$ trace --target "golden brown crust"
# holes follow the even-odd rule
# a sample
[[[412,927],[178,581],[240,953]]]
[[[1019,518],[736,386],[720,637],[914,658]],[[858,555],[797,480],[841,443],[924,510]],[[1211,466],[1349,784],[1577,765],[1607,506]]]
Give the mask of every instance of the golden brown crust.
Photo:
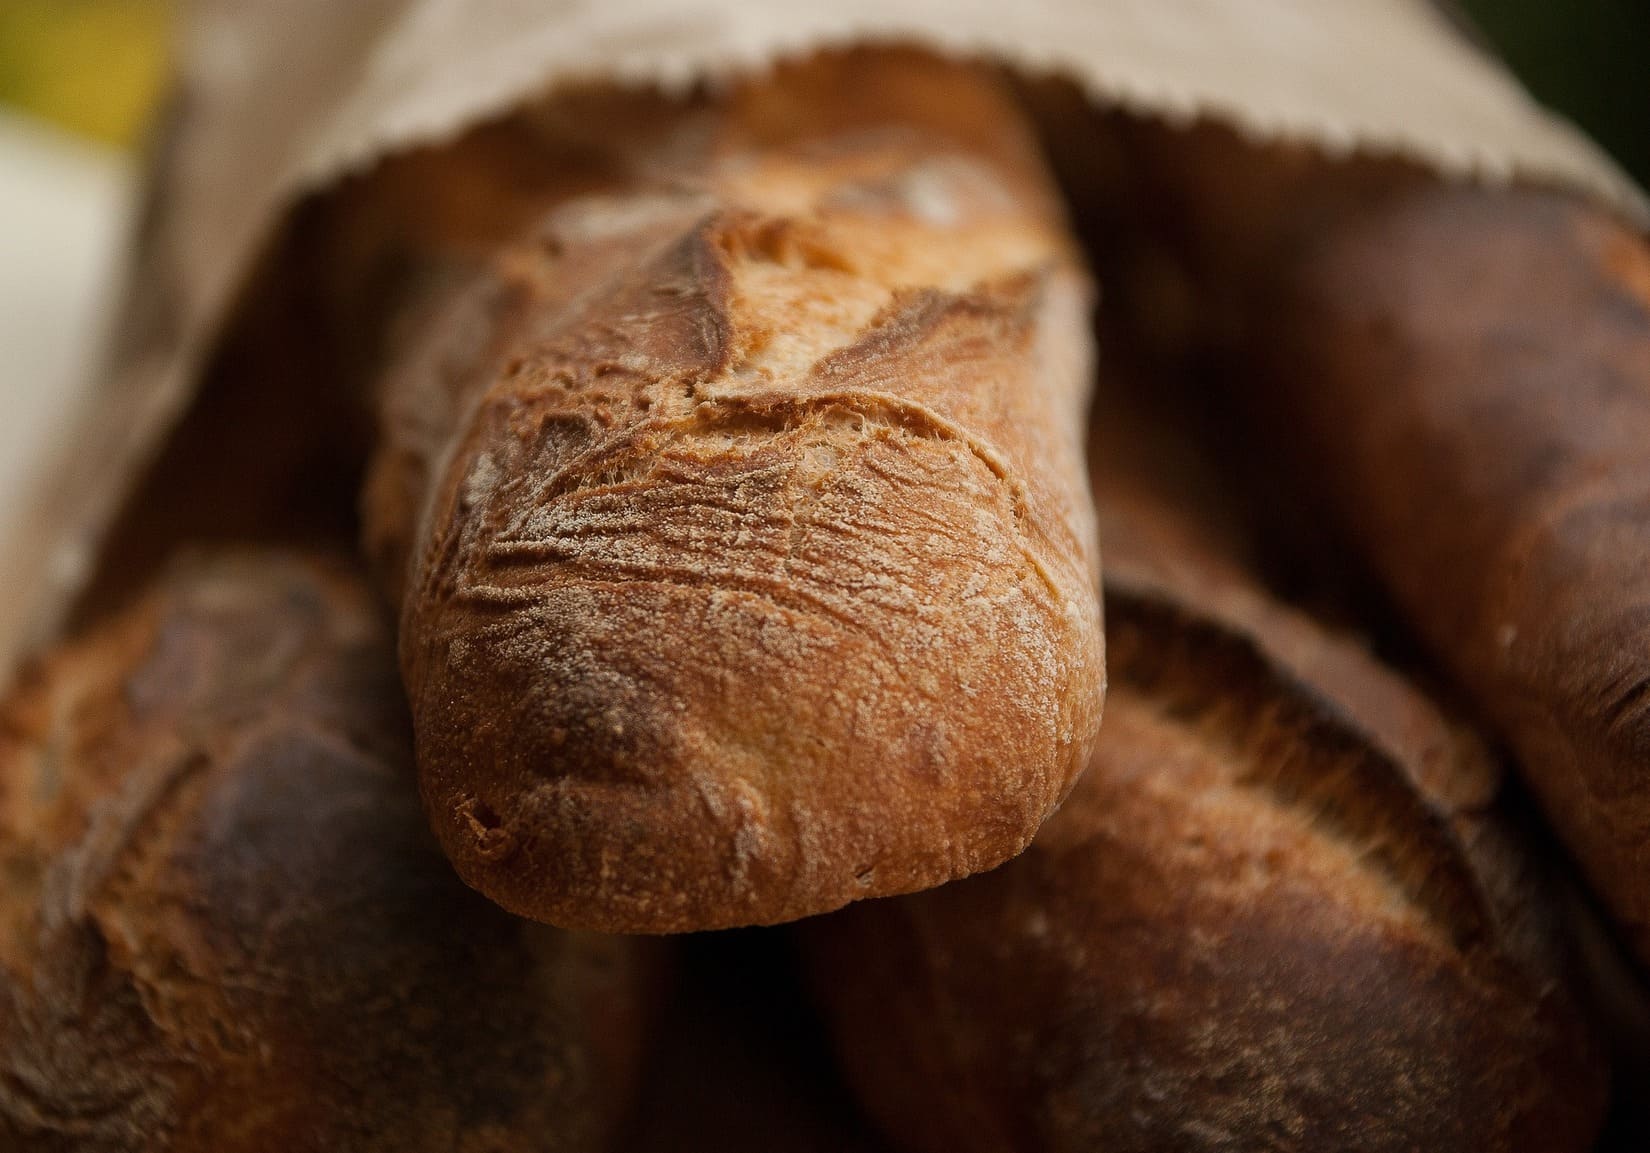
[[[514,921],[458,883],[428,836],[414,795],[404,713],[377,611],[348,573],[275,552],[181,565],[129,612],[35,667],[0,710],[0,1111],[0,1142],[6,1149],[99,1151],[484,1150],[598,1149],[612,1127],[635,1059],[645,976],[633,943],[560,933]]]
[[[1553,893],[1496,807],[1500,780],[1479,746],[1360,650],[1264,597],[1214,532],[1151,477],[1114,468],[1113,440],[1140,434],[1112,405],[1099,406],[1094,475],[1101,523],[1108,528],[1107,614],[1111,684],[1106,724],[1089,771],[1025,855],[993,873],[928,893],[859,906],[806,928],[817,984],[856,1088],[886,1129],[907,1148],[932,1151],[1117,1150],[1586,1150],[1599,1129],[1606,1091],[1602,1055],[1565,988]],[[1179,476],[1177,488],[1208,510],[1220,503],[1199,476]]]
[[[1077,437],[1089,374],[1088,289],[1033,148],[1007,99],[986,75],[912,54],[864,53],[818,59],[745,86],[712,107],[683,109],[640,143],[619,135],[608,188],[555,202],[536,229],[492,255],[474,283],[410,344],[385,385],[385,439],[366,502],[368,536],[402,603],[401,649],[427,809],[444,848],[467,881],[515,912],[567,926],[658,932],[791,920],[865,897],[917,890],[993,866],[1021,850],[1079,773],[1098,724],[1102,678],[1091,523]]]

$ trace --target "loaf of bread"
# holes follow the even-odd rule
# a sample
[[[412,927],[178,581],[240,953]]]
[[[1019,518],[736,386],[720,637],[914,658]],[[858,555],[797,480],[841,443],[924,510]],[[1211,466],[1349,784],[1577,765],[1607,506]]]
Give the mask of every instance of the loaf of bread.
[[[530,190],[485,195],[510,217],[537,194],[538,219],[488,252],[489,228],[463,218],[462,179],[425,154],[352,190],[349,217],[384,237],[395,258],[350,257],[350,267],[449,267],[429,283],[468,282],[406,320],[381,380],[383,436],[364,505],[369,544],[400,608],[400,650],[426,807],[443,847],[467,882],[514,912],[560,925],[613,931],[666,932],[784,921],[872,897],[921,889],[994,866],[1022,850],[1082,770],[1100,719],[1103,673],[1091,507],[1083,480],[1081,433],[1091,355],[1089,287],[1033,141],[992,73],[907,52],[862,52],[819,57],[681,107],[584,93],[495,138],[534,141],[562,160]],[[422,248],[417,211],[432,214]]]
[[[1221,531],[1186,519],[1184,500],[1102,466],[1095,491],[1106,540],[1109,691],[1106,723],[1088,773],[1024,856],[995,871],[933,892],[860,905],[802,927],[819,995],[831,1018],[847,1070],[868,1108],[901,1148],[913,1150],[1318,1151],[1588,1151],[1600,1125],[1608,1082],[1600,1048],[1569,995],[1547,883],[1497,810],[1499,777],[1480,747],[1362,651],[1265,598],[1221,543]],[[1097,407],[1096,428],[1133,443],[1110,407]]]
[[[1302,491],[1317,497],[1435,657],[1457,678],[1516,753],[1521,769],[1646,965],[1650,965],[1650,399],[1650,244],[1608,213],[1553,190],[1452,187],[1394,164],[1333,165],[1301,153],[1255,149],[1214,131],[1183,144],[1156,138],[1134,167],[1155,187],[1158,216],[1174,218],[1213,317],[1235,338],[1227,353],[1253,371],[1238,394],[1252,415],[1259,451],[1294,464]]]
[[[603,1149],[626,1098],[651,992],[653,961],[630,940],[571,934],[515,920],[462,886],[440,854],[419,811],[395,666],[375,607],[346,571],[270,551],[199,559],[172,570],[132,608],[35,665],[0,708],[0,1125],[0,1148],[10,1151],[269,1153],[276,1150],[514,1151]]]

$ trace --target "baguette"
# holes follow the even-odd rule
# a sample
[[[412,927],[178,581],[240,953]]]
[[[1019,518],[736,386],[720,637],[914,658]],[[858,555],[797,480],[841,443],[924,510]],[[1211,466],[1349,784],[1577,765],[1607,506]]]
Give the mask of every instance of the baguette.
[[[373,605],[345,572],[276,552],[200,559],[173,569],[133,607],[34,666],[0,709],[0,1054],[0,1148],[15,1151],[262,1153],[277,1150],[593,1150],[606,1146],[635,1064],[651,966],[633,941],[563,933],[513,920],[457,882],[429,836],[417,804],[395,667]]]
[[[902,1149],[942,1151],[1114,1150],[1571,1151],[1587,1151],[1601,1126],[1607,1083],[1601,1048],[1569,996],[1552,892],[1498,808],[1498,775],[1480,747],[1366,654],[1263,596],[1222,542],[1231,532],[1187,518],[1185,500],[1164,500],[1159,478],[1123,475],[1097,467],[1097,503],[1107,536],[1107,612],[1111,685],[1106,725],[1088,773],[1025,855],[995,872],[929,893],[858,906],[804,928],[813,972],[849,1074],[871,1112]],[[1096,429],[1139,443],[1108,405],[1097,410]]]
[[[519,131],[566,159],[542,185],[537,223],[489,251],[486,228],[463,220],[439,160],[423,156],[357,190],[352,217],[409,246],[414,263],[472,265],[469,284],[423,312],[382,373],[382,440],[364,502],[368,541],[400,610],[400,646],[426,807],[443,847],[467,882],[514,912],[563,926],[630,932],[671,932],[793,920],[863,898],[917,890],[992,867],[1021,850],[1080,773],[1099,723],[1103,672],[1094,541],[1079,440],[1090,362],[1089,289],[1031,137],[992,74],[907,52],[869,51],[814,58],[702,102],[637,115],[634,97],[579,97],[576,116],[553,104]]]
[[[1332,165],[1307,155],[1255,149],[1208,131],[1186,144],[1156,141],[1137,158],[1178,229],[1171,242],[1188,250],[1194,278],[1209,289],[1207,316],[1225,315],[1234,359],[1252,370],[1241,395],[1262,449],[1291,464],[1439,662],[1459,680],[1514,751],[1533,790],[1645,965],[1650,965],[1650,521],[1650,249],[1642,236],[1601,210],[1554,190],[1452,187],[1395,164]]]

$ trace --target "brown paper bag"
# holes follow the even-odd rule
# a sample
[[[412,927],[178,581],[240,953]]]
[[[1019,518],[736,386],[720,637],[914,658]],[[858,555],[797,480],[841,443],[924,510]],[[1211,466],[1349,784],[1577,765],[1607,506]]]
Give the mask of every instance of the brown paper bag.
[[[1063,74],[1098,101],[1176,120],[1216,117],[1259,137],[1302,139],[1338,153],[1360,150],[1405,155],[1455,179],[1534,179],[1572,187],[1650,222],[1650,202],[1589,140],[1541,108],[1426,0],[905,0],[196,0],[183,19],[176,95],[152,159],[124,302],[103,370],[80,394],[47,398],[73,411],[69,435],[32,486],[0,495],[0,525],[15,525],[0,548],[0,670],[52,631],[98,567],[100,543],[137,478],[197,397],[200,373],[262,248],[297,198],[398,149],[439,140],[564,83],[604,76],[671,87],[746,71],[817,45],[858,41],[914,41],[947,53],[999,59],[1029,74]]]

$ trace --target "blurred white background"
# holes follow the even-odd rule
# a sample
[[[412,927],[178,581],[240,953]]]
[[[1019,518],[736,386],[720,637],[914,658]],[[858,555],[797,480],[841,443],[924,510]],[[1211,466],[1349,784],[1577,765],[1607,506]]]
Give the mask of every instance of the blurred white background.
[[[13,493],[33,482],[39,457],[56,443],[61,419],[82,392],[99,349],[132,186],[130,162],[124,154],[35,121],[0,111],[0,335],[0,397],[5,397],[4,418],[0,420],[0,492]]]

